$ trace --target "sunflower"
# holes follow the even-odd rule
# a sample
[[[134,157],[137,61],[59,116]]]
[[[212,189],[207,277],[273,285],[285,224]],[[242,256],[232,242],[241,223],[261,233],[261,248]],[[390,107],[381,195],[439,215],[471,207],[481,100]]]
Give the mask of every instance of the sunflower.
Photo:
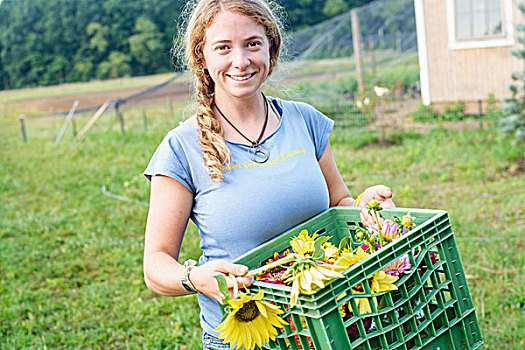
[[[368,279],[370,286],[371,293],[374,294],[398,289],[394,282],[398,281],[398,277],[388,275],[382,269],[372,275]],[[372,312],[370,305],[369,298],[357,298],[356,303],[360,314],[364,314]],[[361,283],[353,287],[351,291],[355,294],[364,294],[364,289]],[[374,296],[372,299],[377,308],[377,301]]]
[[[277,328],[282,328],[283,325],[289,325],[286,321],[282,320],[278,315],[284,313],[281,309],[274,305],[262,300],[265,291],[261,290],[253,296],[241,293],[239,299],[231,299],[228,301],[227,316],[216,329],[220,333],[219,338],[224,339],[223,343],[230,343],[232,347],[238,349],[242,346],[247,350],[253,350],[256,346],[260,347],[268,342],[269,339],[274,340],[277,333]]]
[[[299,236],[295,237],[290,241],[290,245],[295,253],[297,253],[303,256],[311,256],[315,250],[315,240],[319,235],[315,233],[310,237],[307,230],[302,230],[299,234]]]

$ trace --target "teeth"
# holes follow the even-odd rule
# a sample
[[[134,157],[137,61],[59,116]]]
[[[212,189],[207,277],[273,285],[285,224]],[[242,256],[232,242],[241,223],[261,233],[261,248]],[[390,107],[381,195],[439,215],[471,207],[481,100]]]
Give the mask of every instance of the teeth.
[[[230,75],[231,78],[238,81],[243,81],[248,79],[253,75],[251,74],[243,76],[236,76]]]

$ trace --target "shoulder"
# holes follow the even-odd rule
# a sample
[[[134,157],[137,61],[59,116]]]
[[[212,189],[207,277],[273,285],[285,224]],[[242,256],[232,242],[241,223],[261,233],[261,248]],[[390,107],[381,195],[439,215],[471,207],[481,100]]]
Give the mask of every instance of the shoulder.
[[[198,131],[189,124],[185,122],[180,122],[179,125],[167,132],[159,146],[160,149],[170,149],[176,153],[180,153],[184,150],[195,148],[196,145],[198,145]]]
[[[194,115],[192,116],[186,120],[183,124],[185,124],[195,129],[199,129],[198,128],[197,118],[196,115]]]
[[[283,109],[290,110],[290,109],[294,109],[302,113],[320,113],[314,107],[307,103],[299,101],[287,100],[275,99],[282,105]]]
[[[278,100],[281,104],[285,114],[292,119],[300,119],[304,120],[308,124],[314,122],[319,119],[324,119],[326,118],[323,114],[310,104],[303,102],[299,101],[283,100]]]

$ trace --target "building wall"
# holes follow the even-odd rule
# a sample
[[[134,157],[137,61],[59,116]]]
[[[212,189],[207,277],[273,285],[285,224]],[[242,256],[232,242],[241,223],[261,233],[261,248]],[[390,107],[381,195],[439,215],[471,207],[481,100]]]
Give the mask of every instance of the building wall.
[[[486,100],[491,93],[498,99],[511,96],[508,86],[512,82],[511,73],[523,70],[523,62],[511,54],[513,46],[488,48],[450,50],[448,46],[448,35],[446,1],[442,0],[423,0],[424,10],[428,63],[430,103],[438,112],[442,112],[447,104],[462,101],[466,106],[466,113],[478,113],[479,109],[478,104],[479,99]],[[513,0],[513,11],[514,23],[521,21],[522,16],[516,5],[517,0]],[[516,32],[513,37],[517,38]]]

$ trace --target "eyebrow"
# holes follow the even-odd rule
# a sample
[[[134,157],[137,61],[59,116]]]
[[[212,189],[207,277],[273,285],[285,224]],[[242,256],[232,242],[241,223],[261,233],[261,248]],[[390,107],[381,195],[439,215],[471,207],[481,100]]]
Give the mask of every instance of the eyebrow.
[[[247,38],[243,39],[244,41],[248,41],[256,39],[260,40],[264,40],[264,37],[259,35],[254,35]],[[212,42],[211,45],[213,45],[225,43],[230,43],[231,41],[232,40],[224,39],[219,39]]]

